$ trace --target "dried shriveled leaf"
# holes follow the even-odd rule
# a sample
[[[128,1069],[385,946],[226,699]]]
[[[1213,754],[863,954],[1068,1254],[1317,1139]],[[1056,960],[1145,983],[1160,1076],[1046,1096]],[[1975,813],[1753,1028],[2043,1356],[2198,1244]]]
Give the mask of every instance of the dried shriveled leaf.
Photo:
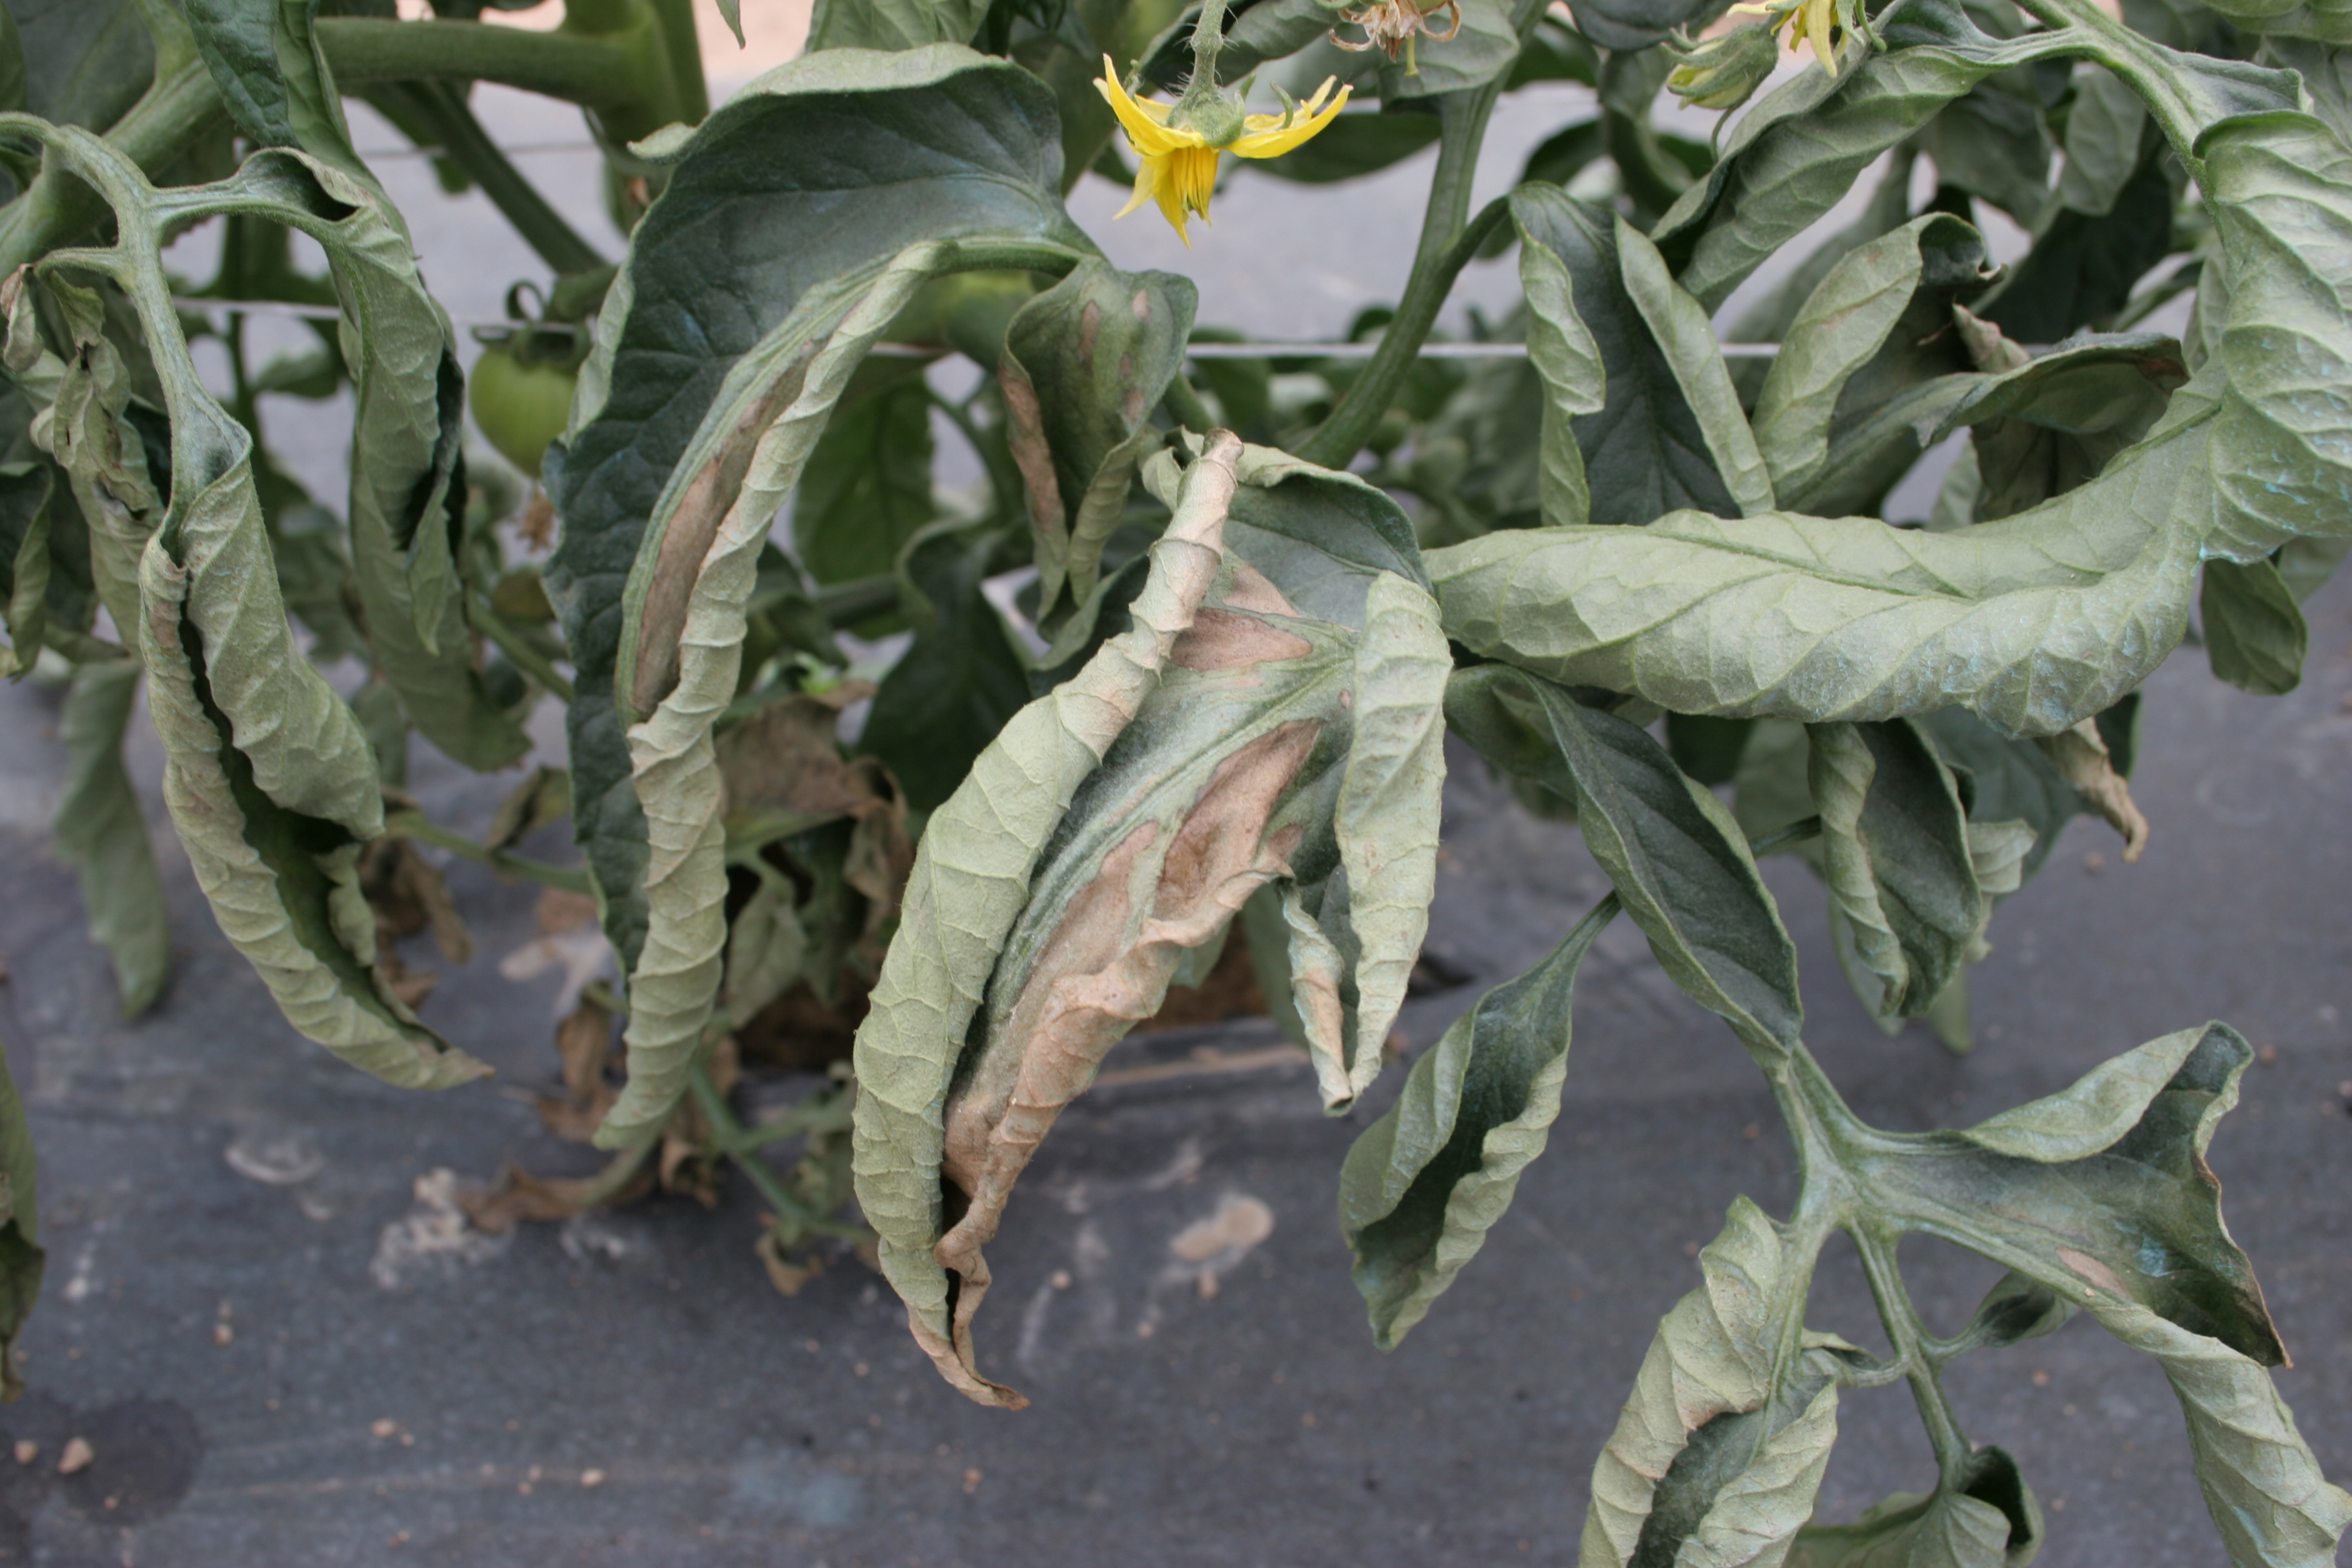
[[[1520,1173],[1542,1152],[1559,1108],[1570,1041],[1574,980],[1582,960],[1616,908],[1612,904],[1590,916],[1529,972],[1488,993],[1418,1059],[1396,1104],[1352,1143],[1340,1175],[1340,1219],[1355,1258],[1354,1279],[1368,1302],[1375,1342],[1385,1351],[1402,1341],[1472,1258],[1511,1203]]]
[[[940,266],[1065,266],[1087,247],[1060,207],[1060,130],[1051,91],[1019,68],[946,44],[888,54],[824,47],[822,19],[811,53],[767,75],[714,112],[684,145],[663,192],[633,234],[630,255],[601,311],[598,347],[583,369],[572,430],[550,452],[546,481],[564,526],[545,578],[574,661],[578,696],[567,716],[579,836],[625,969],[634,969],[646,939],[648,839],[625,733],[677,685],[683,616],[721,519],[735,502],[761,434],[800,394],[818,349],[900,252],[928,240],[948,247]]]
[[[629,1085],[598,1136],[604,1148],[625,1147],[656,1133],[677,1106],[707,1035],[719,989],[726,930],[725,795],[712,731],[739,688],[748,605],[771,521],[793,486],[852,372],[921,286],[957,267],[961,254],[951,242],[912,247],[881,271],[811,357],[802,357],[809,325],[798,311],[753,355],[777,377],[744,398],[751,405],[701,471],[732,477],[731,494],[715,479],[688,488],[678,506],[656,515],[625,601],[615,676],[620,690],[650,712],[627,732],[635,786],[646,825],[646,937],[630,973]]]
[[[1884,1018],[1921,1016],[1961,969],[1985,919],[1984,897],[1976,876],[1972,837],[1955,781],[1916,725],[1900,719],[1866,725],[1822,725],[1811,728],[1811,792],[1822,823],[1822,862],[1837,910],[1846,922],[1862,972],[1853,975],[1859,994],[1874,1016]],[[1984,839],[1988,853],[2021,858],[2024,847],[2011,834]]]
[[[123,1015],[133,1018],[153,1005],[171,972],[168,911],[144,817],[121,752],[135,702],[141,669],[134,660],[119,659],[85,665],[77,669],[58,727],[69,761],[54,827],[60,846],[77,868],[91,937],[107,950],[114,968]]]
[[[2108,822],[2126,839],[2123,859],[2135,862],[2143,852],[2151,828],[2132,799],[2127,781],[2116,768],[2107,744],[2099,731],[2095,720],[2086,719],[2064,731],[2037,739],[2039,747],[2089,808]]]
[[[1073,800],[1154,688],[1177,640],[1192,625],[1219,571],[1241,444],[1223,437],[1189,468],[1170,530],[1154,548],[1153,575],[1132,606],[1130,629],[1107,642],[1076,678],[1017,712],[927,826],[907,888],[901,919],[857,1036],[855,1164],[859,1204],[878,1235],[881,1269],[908,1304],[911,1329],[950,1382],[985,1404],[1020,1404],[1020,1395],[980,1377],[950,1320],[950,1276],[935,1251],[941,1236],[945,1106],[968,1031],[1007,940],[1027,902],[1038,861]]]

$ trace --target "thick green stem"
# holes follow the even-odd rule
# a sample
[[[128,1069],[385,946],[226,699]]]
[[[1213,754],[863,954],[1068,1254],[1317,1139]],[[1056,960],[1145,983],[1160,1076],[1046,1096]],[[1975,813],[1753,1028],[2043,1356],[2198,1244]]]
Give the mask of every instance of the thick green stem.
[[[377,82],[437,79],[489,81],[604,111],[627,108],[644,96],[641,71],[623,34],[608,37],[563,32],[539,32],[473,22],[402,22],[366,18],[321,16],[315,30],[338,85],[345,89]]]
[[[710,110],[692,0],[648,0],[665,38],[678,120],[688,123],[699,123]]]
[[[1499,83],[1437,98],[1442,140],[1416,254],[1402,297],[1377,350],[1339,401],[1326,423],[1297,449],[1300,458],[1328,468],[1345,468],[1373,433],[1418,354],[1456,277],[1505,213],[1499,203],[1491,205],[1474,222],[1467,221],[1472,185],[1486,128],[1500,89]]]
[[[151,178],[228,118],[210,72],[200,60],[184,59],[168,66],[159,62],[159,75],[146,94],[107,134],[107,140]],[[46,167],[23,194],[0,213],[0,278],[83,235],[105,217],[107,205],[84,183]]]
[[[445,83],[423,82],[383,85],[369,95],[372,100],[398,98],[397,105],[384,104],[388,117],[401,121],[462,167],[517,232],[559,276],[588,273],[606,266],[605,258],[570,226],[516,167],[487,132],[462,97]]]
[[[1179,374],[1171,383],[1163,398],[1163,405],[1168,413],[1180,426],[1205,436],[1216,425],[1215,417],[1200,394],[1183,374]]]

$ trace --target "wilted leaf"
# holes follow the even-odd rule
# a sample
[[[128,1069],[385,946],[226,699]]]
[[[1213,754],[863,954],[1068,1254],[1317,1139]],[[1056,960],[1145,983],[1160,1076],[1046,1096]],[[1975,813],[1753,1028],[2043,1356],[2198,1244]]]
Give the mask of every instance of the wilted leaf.
[[[1983,900],[1973,866],[1971,836],[1956,784],[1917,727],[1905,720],[1871,724],[1815,726],[1811,730],[1811,794],[1822,820],[1823,864],[1836,908],[1848,923],[1868,981],[1857,980],[1864,1003],[1877,1017],[1920,1017],[1960,969],[1983,922]]]
[[[1546,452],[1546,523],[1643,524],[1679,508],[1693,507],[1728,515],[1740,510],[1717,471],[1707,436],[1627,285],[1617,245],[1617,217],[1549,187],[1529,184],[1513,193],[1510,206],[1523,243],[1522,273],[1531,309],[1530,348],[1545,381],[1550,408],[1568,416],[1582,458],[1571,468],[1565,453]],[[1574,509],[1580,480],[1591,515]],[[1667,297],[1662,287],[1649,291],[1663,313]],[[1553,259],[1528,258],[1539,249]]]
[[[1524,772],[1574,804],[1584,836],[1665,972],[1692,998],[1724,1018],[1760,1058],[1777,1058],[1795,1044],[1801,1017],[1794,950],[1748,850],[1746,837],[1710,792],[1685,777],[1654,739],[1631,723],[1584,705],[1549,683],[1496,666],[1457,672],[1448,687],[1449,724],[1498,766]],[[1526,691],[1550,747],[1528,744],[1505,705],[1514,691]]]
[[[1973,1454],[1966,1480],[1957,1489],[1927,1494],[1897,1493],[1868,1510],[1853,1524],[1834,1527],[1811,1526],[1800,1532],[1786,1568],[2024,1568],[2042,1545],[2042,1512],[2008,1453],[1989,1446]]]
[[[1349,687],[1354,723],[1333,809],[1332,827],[1348,888],[1347,924],[1354,951],[1354,1033],[1342,1062],[1332,1059],[1338,1040],[1325,1041],[1317,1059],[1327,1109],[1338,1112],[1352,1103],[1379,1072],[1384,1043],[1406,995],[1408,979],[1422,950],[1434,886],[1444,770],[1443,707],[1452,660],[1428,591],[1405,578],[1384,573],[1371,581]]]
[[[77,868],[92,939],[106,949],[112,963],[124,1017],[135,1017],[156,1002],[170,973],[168,911],[143,815],[121,758],[121,747],[134,706],[141,669],[134,660],[118,659],[78,668],[58,727],[69,761],[54,826],[59,844]]]
[[[373,754],[352,712],[300,655],[287,624],[252,478],[249,435],[209,398],[184,353],[155,360],[169,410],[174,483],[163,523],[140,562],[140,604],[131,617],[150,677],[149,709],[166,752],[165,799],[223,931],[259,971],[293,1025],[350,1061],[404,1087],[440,1087],[486,1070],[419,1025],[373,975],[373,924],[354,876],[359,845],[380,835],[383,817]],[[326,230],[302,201],[336,205],[323,192],[333,173],[284,151],[256,153],[235,181],[165,203],[118,152],[78,132],[47,132],[48,156],[65,161],[115,208],[121,237],[112,250],[78,252],[78,266],[114,276],[137,308],[150,344],[181,343],[159,255],[162,236],[193,204],[196,210],[284,210],[296,226]]]
[[[2144,1309],[2193,1334],[2213,1338],[2265,1366],[2283,1363],[2284,1354],[2247,1259],[2228,1235],[2220,1212],[2220,1188],[2203,1156],[2216,1121],[2236,1101],[2238,1079],[2253,1053],[2232,1030],[2212,1024],[2160,1038],[2105,1064],[2067,1089],[1957,1132],[1873,1135],[1875,1147],[1853,1162],[1871,1184],[1874,1204],[1905,1224],[1958,1242],[2097,1313],[2117,1303]]]
[[[1698,424],[1715,468],[1742,513],[1750,514],[1775,509],[1774,483],[1731,378],[1707,312],[1673,278],[1654,245],[1620,216],[1616,226],[1617,253],[1626,288]]]
[[[1103,547],[1121,520],[1138,464],[1163,438],[1148,421],[1180,370],[1197,301],[1192,279],[1164,272],[1126,273],[1091,258],[1024,306],[1009,325],[998,374],[1008,414],[1013,454],[1022,471],[1041,584],[1039,620],[1053,622],[1065,587],[1073,605],[1087,599],[1098,579]]]
[[[1186,470],[1184,492],[1154,556],[1153,576],[1132,606],[1130,630],[1106,643],[1076,678],[1018,711],[928,825],[907,887],[900,923],[872,994],[872,1010],[858,1033],[855,1160],[859,1204],[878,1234],[880,1267],[908,1306],[910,1327],[948,1381],[984,1403],[1019,1405],[1020,1395],[982,1378],[971,1365],[967,1312],[936,1249],[941,1239],[945,1104],[969,1029],[1006,941],[1027,902],[1038,860],[1073,799],[1153,689],[1178,637],[1191,626],[1219,571],[1240,446],[1229,437],[1217,441]]]
[[[2221,679],[2260,695],[2283,695],[2299,686],[2308,641],[2308,629],[2297,601],[2285,584],[2277,564],[2266,559],[2244,565],[2217,559],[2205,565],[2200,608],[2205,644],[2214,674]]]
[[[1948,321],[1945,303],[1953,291],[1984,281],[1988,275],[1982,241],[1973,229],[1948,214],[1926,216],[1852,250],[1832,267],[1790,325],[1759,393],[1755,414],[1756,437],[1776,489],[1792,497],[1822,487],[1831,465],[1833,429],[1892,399],[1916,374],[1870,374],[1885,354],[1916,355],[1923,326],[1931,333]]]
[[[1753,1204],[1741,1197],[1730,1208],[1726,1227],[1699,1255],[1704,1285],[1682,1299],[1662,1321],[1639,1370],[1632,1396],[1596,1462],[1579,1561],[1587,1565],[1627,1564],[1656,1532],[1651,1522],[1662,1487],[1699,1433],[1723,1418],[1764,1410],[1775,1393],[1772,1382],[1781,1322],[1802,1300],[1789,1300],[1791,1282],[1779,1228]],[[1834,1430],[1834,1384],[1807,1393],[1801,1431],[1774,1468],[1788,1472],[1780,1506],[1762,1523],[1767,1541],[1793,1534],[1811,1511],[1811,1494]],[[1708,1488],[1687,1489],[1678,1529],[1651,1549],[1667,1562],[1706,1516],[1715,1495]],[[1744,1430],[1749,1452],[1772,1425],[1768,1419]],[[1803,1494],[1793,1519],[1778,1518],[1797,1497]],[[1725,1481],[1745,1470],[1736,1457]]]
[[[829,48],[822,17],[810,52],[717,110],[695,132],[633,237],[629,259],[603,307],[599,347],[583,369],[573,430],[550,452],[546,481],[564,525],[545,580],[562,617],[579,692],[568,717],[577,832],[604,899],[607,928],[625,968],[635,968],[645,938],[648,844],[625,732],[675,681],[677,627],[712,531],[735,500],[759,439],[801,389],[817,349],[898,252],[928,239],[948,244],[943,267],[1067,263],[1082,242],[1061,210],[1059,128],[1052,94],[1024,70],[949,46],[884,55]],[[664,584],[656,613],[646,606],[655,579]]]
[[[1355,1258],[1354,1279],[1368,1300],[1375,1342],[1385,1351],[1402,1341],[1474,1256],[1511,1203],[1520,1173],[1542,1152],[1559,1108],[1570,1041],[1573,986],[1582,959],[1617,907],[1610,902],[1586,919],[1529,972],[1491,991],[1417,1059],[1398,1102],[1352,1143],[1340,1174],[1340,1218]]]

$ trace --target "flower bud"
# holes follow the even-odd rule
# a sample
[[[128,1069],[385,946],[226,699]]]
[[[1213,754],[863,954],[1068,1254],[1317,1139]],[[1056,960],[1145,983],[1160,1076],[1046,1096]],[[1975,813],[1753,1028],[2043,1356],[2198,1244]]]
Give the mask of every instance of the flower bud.
[[[1667,78],[1668,89],[1701,109],[1729,111],[1744,104],[1775,68],[1778,52],[1770,24],[1748,23],[1697,44],[1678,35],[1666,45],[1681,62]]]

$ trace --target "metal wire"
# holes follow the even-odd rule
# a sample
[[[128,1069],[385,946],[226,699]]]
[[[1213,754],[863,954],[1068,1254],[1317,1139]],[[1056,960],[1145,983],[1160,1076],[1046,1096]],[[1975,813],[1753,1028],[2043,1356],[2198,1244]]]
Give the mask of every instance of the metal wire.
[[[1187,357],[1196,360],[1263,360],[1279,358],[1368,359],[1377,351],[1378,342],[1196,342],[1187,345]],[[188,311],[220,311],[310,321],[336,321],[340,313],[332,308],[284,301],[236,301],[184,297],[174,300],[175,307]],[[1496,342],[1424,343],[1419,357],[1441,360],[1523,359],[1528,352],[1525,343]],[[921,344],[877,343],[870,353],[882,357],[933,359],[942,351]],[[1723,342],[1717,346],[1729,358],[1769,358],[1778,353],[1780,345],[1769,343]],[[459,328],[518,328],[528,324],[505,318],[465,318],[452,321]],[[549,323],[545,331],[567,331],[562,323]]]

